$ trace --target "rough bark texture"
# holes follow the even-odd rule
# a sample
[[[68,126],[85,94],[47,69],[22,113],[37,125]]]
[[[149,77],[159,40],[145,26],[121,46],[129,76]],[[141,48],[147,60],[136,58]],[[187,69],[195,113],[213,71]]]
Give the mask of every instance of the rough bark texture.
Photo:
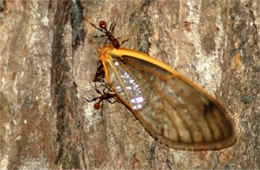
[[[116,168],[125,169],[188,169],[192,168],[227,169],[259,169],[259,148],[260,64],[259,48],[260,26],[259,2],[255,0],[237,0],[215,1],[193,0],[141,0],[122,1],[106,0],[95,1],[91,0],[37,0],[0,0],[0,169],[33,169],[44,168],[55,169],[59,168],[70,169]],[[82,19],[83,15],[95,24],[102,19],[109,23],[116,22],[115,36],[130,40],[122,46],[132,49],[142,51],[168,64],[204,88],[222,103],[234,120],[237,132],[237,142],[232,147],[218,151],[191,152],[171,149],[157,143],[144,129],[131,113],[121,103],[111,104],[104,102],[103,112],[94,110],[93,103],[86,102],[86,98],[97,97],[92,82],[99,61],[97,49],[103,46],[104,39],[100,38],[96,39],[92,35],[101,35],[91,25],[87,24],[83,27]]]

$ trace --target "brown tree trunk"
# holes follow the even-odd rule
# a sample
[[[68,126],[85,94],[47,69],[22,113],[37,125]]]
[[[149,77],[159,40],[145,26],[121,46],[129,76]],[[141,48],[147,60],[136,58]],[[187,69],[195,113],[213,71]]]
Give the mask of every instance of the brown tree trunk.
[[[105,0],[96,1],[92,0],[24,0],[0,0],[0,169],[33,169],[43,168],[56,169],[60,168],[69,169],[113,169],[206,169],[247,169],[259,169],[259,125],[260,85],[259,81],[260,69],[259,43],[260,33],[260,15],[259,3],[255,0],[242,1],[236,0],[217,1],[191,0],[142,0],[121,1]],[[117,24],[114,33],[120,40],[129,39],[122,47],[144,52],[168,64],[204,88],[222,103],[234,120],[237,133],[237,142],[231,147],[218,151],[203,151],[197,152],[176,150],[157,143],[144,129],[137,119],[120,103],[111,104],[104,100],[103,110],[95,110],[92,102],[87,102],[86,98],[90,99],[97,96],[94,85],[92,81],[99,63],[99,57],[97,49],[104,45],[104,38],[93,38],[93,35],[102,35],[89,24],[84,24],[82,20],[83,15],[96,25],[101,20]]]

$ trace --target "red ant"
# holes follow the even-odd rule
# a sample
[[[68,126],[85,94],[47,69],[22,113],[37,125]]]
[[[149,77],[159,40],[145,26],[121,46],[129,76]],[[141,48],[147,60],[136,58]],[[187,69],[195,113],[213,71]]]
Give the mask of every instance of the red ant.
[[[104,89],[103,88],[103,93],[95,87],[96,92],[101,95],[98,97],[92,98],[94,99],[87,99],[86,98],[87,102],[92,102],[97,100],[99,101],[94,104],[94,108],[97,110],[101,108],[101,112],[102,111],[103,105],[102,101],[105,100],[106,100],[110,103],[115,103],[119,101],[114,100],[116,101],[111,101],[110,99],[115,97],[116,95],[113,93],[111,93],[111,89],[106,85]],[[107,88],[108,90],[106,93]]]
[[[115,47],[116,49],[120,48],[121,45],[127,41],[129,40],[127,39],[125,40],[120,43],[117,38],[114,37],[113,34],[116,24],[111,23],[109,30],[107,28],[107,23],[105,21],[101,20],[99,23],[99,27],[98,27],[89,21],[88,20],[88,19],[84,17],[84,21],[85,20],[95,28],[101,32],[102,32],[106,35],[102,35],[98,37],[102,37],[106,36],[107,38],[104,44],[106,45],[108,39],[112,44],[114,48]]]

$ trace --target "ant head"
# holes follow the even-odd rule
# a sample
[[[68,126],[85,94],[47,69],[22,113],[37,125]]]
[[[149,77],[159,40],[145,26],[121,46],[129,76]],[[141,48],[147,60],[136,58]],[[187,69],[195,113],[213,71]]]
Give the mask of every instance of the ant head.
[[[101,20],[99,23],[99,27],[102,29],[107,30],[107,25],[105,21]]]
[[[97,110],[99,110],[101,106],[100,102],[94,104],[94,108]]]

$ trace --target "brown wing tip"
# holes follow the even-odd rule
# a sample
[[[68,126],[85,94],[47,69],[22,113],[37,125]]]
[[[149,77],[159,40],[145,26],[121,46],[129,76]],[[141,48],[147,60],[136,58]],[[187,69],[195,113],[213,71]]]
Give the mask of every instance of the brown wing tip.
[[[233,145],[236,141],[236,137],[235,133],[232,133],[231,136],[228,137],[219,141],[216,141],[204,143],[190,143],[178,142],[168,141],[164,139],[162,141],[160,138],[156,137],[153,138],[159,143],[165,145],[170,148],[187,151],[206,151],[210,150],[214,151],[215,150],[219,150],[227,148]]]

